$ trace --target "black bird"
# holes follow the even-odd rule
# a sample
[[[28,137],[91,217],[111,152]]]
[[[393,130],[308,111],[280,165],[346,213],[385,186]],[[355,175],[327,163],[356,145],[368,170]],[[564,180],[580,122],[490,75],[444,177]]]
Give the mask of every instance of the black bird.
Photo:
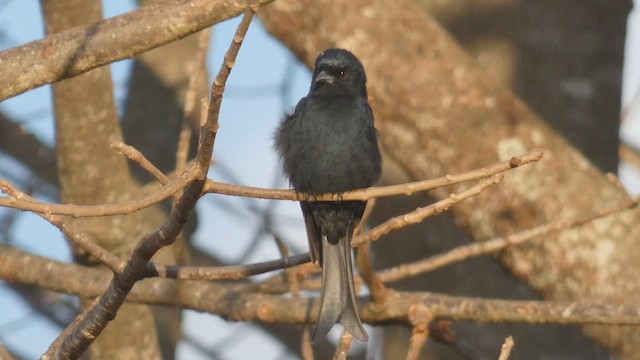
[[[372,111],[367,101],[366,78],[362,63],[350,52],[343,49],[327,49],[317,57],[309,94],[300,100],[293,113],[285,117],[276,132],[275,147],[282,160],[284,170],[296,192],[313,194],[338,193],[371,186],[378,180],[381,170],[381,161]],[[351,254],[351,237],[362,216],[366,205],[365,201],[350,201],[324,202],[304,201],[300,203],[304,217],[312,261],[321,263],[322,269],[321,307],[313,337],[315,341],[326,334],[338,320],[351,335],[363,341],[368,341],[368,336],[358,315],[355,298]]]

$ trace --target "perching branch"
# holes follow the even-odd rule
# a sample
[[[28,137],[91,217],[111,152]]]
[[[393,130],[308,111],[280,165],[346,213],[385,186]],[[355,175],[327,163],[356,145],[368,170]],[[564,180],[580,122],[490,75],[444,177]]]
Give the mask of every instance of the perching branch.
[[[368,188],[351,191],[340,194],[329,194],[319,195],[297,194],[291,190],[278,190],[227,184],[208,180],[204,192],[228,195],[270,199],[302,201],[311,199],[318,201],[358,200],[365,201],[373,198],[400,195],[411,195],[415,193],[464,182],[486,178],[540,160],[543,155],[542,149],[535,149],[530,152],[521,156],[514,157],[507,161],[500,162],[477,169],[453,175],[447,175],[432,179],[403,184]]]
[[[429,190],[440,187],[492,176],[539,160],[543,154],[542,150],[537,149],[527,154],[481,168],[456,175],[447,175],[433,179],[404,184],[369,188],[351,191],[340,194],[328,194],[316,196],[305,194],[299,194],[292,190],[267,189],[221,183],[207,180],[204,191],[221,194],[259,198],[299,201],[312,199],[316,201],[367,200],[371,198],[398,195],[410,195],[416,192]],[[75,217],[88,217],[114,215],[127,215],[155,204],[169,197],[182,189],[186,184],[195,179],[198,175],[192,166],[178,177],[171,180],[164,186],[158,190],[139,199],[112,204],[90,205],[50,204],[28,201],[12,197],[0,197],[0,206],[48,214],[67,215]],[[160,175],[156,168],[140,153],[136,150],[121,143],[114,143],[113,147],[152,173],[156,175],[160,182],[166,181],[164,175]]]

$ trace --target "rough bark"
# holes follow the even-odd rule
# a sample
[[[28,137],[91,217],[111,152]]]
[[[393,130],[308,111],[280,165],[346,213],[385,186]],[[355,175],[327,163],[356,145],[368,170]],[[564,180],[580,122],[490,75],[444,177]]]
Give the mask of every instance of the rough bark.
[[[238,15],[246,8],[246,2],[219,0],[176,0],[149,7],[143,11],[135,11],[103,21],[91,23],[86,26],[76,27],[52,36],[4,51],[0,52],[0,61],[3,65],[3,85],[0,89],[0,101],[40,86],[75,76],[116,61],[132,57],[154,48],[182,38],[217,23]],[[262,0],[258,3],[263,4],[273,0]]]
[[[489,76],[508,85],[549,124],[603,171],[616,172],[618,163],[619,127],[622,70],[627,17],[632,6],[632,0],[603,1],[599,0],[573,0],[560,2],[551,0],[532,1],[520,0],[496,0],[490,1],[454,0],[450,1],[422,0],[422,4],[487,72]]]
[[[412,2],[360,1],[309,1],[297,2],[282,0],[263,9],[262,19],[268,29],[309,65],[322,49],[336,46],[350,48],[363,60],[369,79],[369,87],[387,163],[392,163],[413,179],[422,179],[459,171],[509,157],[535,147],[545,148],[545,159],[534,166],[514,171],[494,191],[453,208],[456,220],[478,240],[509,233],[557,218],[590,211],[594,206],[624,199],[624,194],[578,152],[553,131],[511,92],[486,74],[418,4]],[[637,241],[640,230],[635,226],[640,220],[639,211],[629,211],[577,229],[565,231],[551,240],[505,251],[503,259],[512,271],[551,299],[603,298],[613,301],[638,300],[640,293]],[[623,358],[631,358],[638,353],[637,328],[588,327],[588,332]],[[434,196],[444,196],[444,192],[435,191]]]
[[[623,0],[610,2],[573,0],[560,2],[552,1],[495,0],[489,1],[457,0],[446,1],[422,0],[421,4],[460,44],[478,63],[489,77],[507,85],[552,127],[581,151],[587,158],[604,171],[617,171],[618,121],[620,110],[622,61],[626,31],[626,19],[632,1]],[[512,334],[517,341],[517,357],[523,359],[538,359],[543,351],[546,358],[563,360],[606,357],[604,350],[586,339],[580,327],[542,326],[528,326],[524,324],[487,325],[468,323],[454,323],[453,327],[461,343],[458,350],[493,357],[496,343],[500,343],[506,334]],[[495,265],[493,258],[481,258],[395,284],[403,289],[422,290],[483,296],[498,294],[536,299],[541,297]],[[391,240],[374,244],[374,252],[379,254],[377,264],[382,267],[414,260],[419,252],[438,253],[459,245],[468,237],[449,223],[451,217],[429,220],[417,228],[391,238],[405,238],[405,246],[399,250]],[[410,209],[430,200],[424,198],[415,202],[381,200],[377,217],[371,221],[381,221],[387,216]],[[399,343],[392,346],[394,352],[407,347],[411,328],[398,326],[385,329],[385,345],[397,338]],[[447,359],[459,356],[442,347],[426,346],[423,356]],[[389,332],[399,333],[392,337]]]

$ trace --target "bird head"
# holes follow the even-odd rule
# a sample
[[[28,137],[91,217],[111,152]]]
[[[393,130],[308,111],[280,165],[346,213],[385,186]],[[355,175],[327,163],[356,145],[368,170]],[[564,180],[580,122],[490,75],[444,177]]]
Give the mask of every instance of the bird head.
[[[362,64],[355,55],[348,51],[343,49],[335,49],[331,48],[324,51],[317,57],[310,91],[310,95],[315,96],[360,96],[367,97],[366,88],[366,76]]]

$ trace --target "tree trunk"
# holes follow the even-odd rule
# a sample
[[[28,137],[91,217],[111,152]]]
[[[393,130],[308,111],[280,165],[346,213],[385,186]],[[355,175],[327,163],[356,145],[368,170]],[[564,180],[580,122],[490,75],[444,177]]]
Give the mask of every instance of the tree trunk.
[[[140,188],[130,175],[126,159],[109,147],[112,141],[123,141],[113,94],[113,87],[109,67],[102,67],[79,76],[54,84],[53,89],[56,123],[57,162],[61,188],[61,198],[64,203],[83,204],[110,203],[127,199],[138,192]],[[115,320],[111,322],[89,349],[89,357],[97,359],[161,359],[153,313],[150,306],[124,304]],[[128,216],[116,216],[73,220],[74,225],[86,233],[91,234],[99,245],[120,256],[126,256],[140,236],[160,224],[165,215],[157,206]],[[56,33],[75,26],[85,25],[102,19],[102,3],[96,0],[67,0],[63,1],[41,0],[48,33]],[[87,264],[94,262],[78,250],[73,249],[77,261]],[[171,251],[164,251],[163,261],[172,261]]]

